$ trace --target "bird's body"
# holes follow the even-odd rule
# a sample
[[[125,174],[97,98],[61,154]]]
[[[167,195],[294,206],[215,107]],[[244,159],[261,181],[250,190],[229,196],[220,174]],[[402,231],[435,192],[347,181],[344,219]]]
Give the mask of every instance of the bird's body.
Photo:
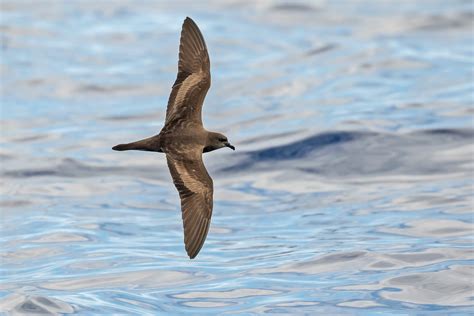
[[[165,153],[170,172],[181,199],[181,204],[184,233],[184,238],[186,250],[191,259],[198,254],[207,236],[213,208],[213,182],[202,161],[202,153],[225,147],[234,148],[223,134],[208,131],[203,127],[201,114],[203,102],[211,82],[209,57],[203,37],[196,24],[190,18],[186,18],[183,24],[180,42],[178,74],[169,98],[164,126],[158,135],[135,142],[114,146],[113,150],[138,150],[160,152]]]

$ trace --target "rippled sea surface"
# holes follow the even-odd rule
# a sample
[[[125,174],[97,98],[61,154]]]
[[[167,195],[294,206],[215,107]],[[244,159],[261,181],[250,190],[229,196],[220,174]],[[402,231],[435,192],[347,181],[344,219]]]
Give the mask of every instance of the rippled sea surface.
[[[0,311],[15,314],[195,314],[422,315],[466,315],[473,311],[473,112],[473,5],[471,1],[257,1],[237,0],[198,2],[120,1],[1,1],[1,40],[1,212]],[[205,163],[215,183],[214,216],[206,243],[196,260],[189,260],[184,250],[179,200],[162,154],[142,152],[112,152],[113,145],[155,135],[162,126],[168,95],[176,74],[180,27],[185,16],[191,16],[203,31],[211,56],[213,82],[203,110],[206,128],[226,133],[238,151],[220,150],[205,155]]]

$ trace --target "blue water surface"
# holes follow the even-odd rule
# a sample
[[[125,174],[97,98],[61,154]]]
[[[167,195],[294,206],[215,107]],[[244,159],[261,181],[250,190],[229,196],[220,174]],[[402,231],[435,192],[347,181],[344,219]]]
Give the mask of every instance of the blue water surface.
[[[119,314],[142,315],[170,314],[415,315],[467,315],[473,312],[473,122],[473,1],[239,1],[25,1],[1,0],[1,73],[1,212],[0,311],[9,314]],[[181,23],[187,15],[196,20],[206,39],[212,65],[212,86],[205,101],[203,121],[208,129],[225,133],[237,148],[235,152],[222,149],[205,155],[205,163],[215,185],[212,225],[204,247],[196,259],[189,260],[184,249],[179,199],[162,153],[111,151],[113,145],[156,135],[162,126],[169,92],[175,79]]]

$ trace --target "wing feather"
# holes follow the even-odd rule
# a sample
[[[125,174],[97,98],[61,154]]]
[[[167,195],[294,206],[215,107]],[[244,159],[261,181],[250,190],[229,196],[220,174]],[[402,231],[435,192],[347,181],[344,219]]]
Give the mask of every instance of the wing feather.
[[[212,214],[213,202],[213,183],[202,161],[202,148],[195,148],[197,149],[186,153],[172,153],[168,152],[166,155],[169,169],[175,185],[180,195],[184,233],[185,249],[192,260],[198,254],[204,243],[208,233]]]
[[[193,20],[188,17],[183,23],[180,42],[178,69],[177,77],[172,89],[168,102],[165,124],[165,126],[178,119],[185,118],[202,124],[201,114],[202,106],[205,97],[210,86],[211,79],[210,72],[210,63],[206,45],[203,37],[199,29]]]

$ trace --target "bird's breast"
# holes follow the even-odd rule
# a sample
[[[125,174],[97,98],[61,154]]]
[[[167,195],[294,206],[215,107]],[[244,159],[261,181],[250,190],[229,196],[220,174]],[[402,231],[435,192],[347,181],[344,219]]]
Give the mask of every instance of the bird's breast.
[[[163,135],[162,140],[162,148],[164,152],[171,151],[186,151],[200,146],[204,147],[206,143],[206,136],[199,133],[192,133],[183,132],[179,133],[171,133]]]

